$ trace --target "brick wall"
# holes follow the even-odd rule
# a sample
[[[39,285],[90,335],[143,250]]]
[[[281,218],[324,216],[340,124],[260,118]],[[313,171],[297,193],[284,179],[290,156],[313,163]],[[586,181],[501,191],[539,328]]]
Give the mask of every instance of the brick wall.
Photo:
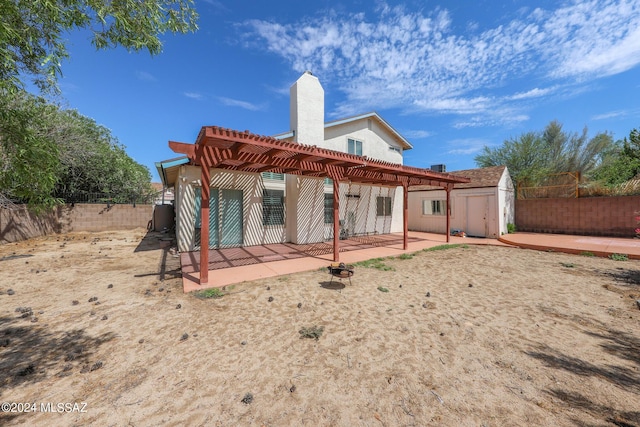
[[[44,214],[36,215],[30,212],[23,206],[16,210],[8,210],[0,208],[0,244],[10,242],[19,241],[43,235],[59,233],[86,231],[101,231],[131,229],[142,227],[147,229],[148,223],[152,220],[154,205],[112,205],[108,207],[103,204],[75,204],[74,206],[68,205],[58,206],[53,210]]]
[[[637,226],[634,213],[640,211],[640,196],[622,196],[618,197],[597,197],[572,199],[568,198],[516,200],[515,213],[516,228],[520,231],[564,234],[593,235],[619,237],[634,237]]]

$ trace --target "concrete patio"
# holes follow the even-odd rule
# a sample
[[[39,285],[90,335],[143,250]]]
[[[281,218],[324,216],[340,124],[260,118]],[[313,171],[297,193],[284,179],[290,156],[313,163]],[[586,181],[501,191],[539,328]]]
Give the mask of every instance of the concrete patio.
[[[305,271],[314,270],[327,267],[333,260],[332,244],[328,242],[304,245],[298,245],[287,243],[215,250],[209,250],[209,259],[210,283],[206,287],[199,285],[199,251],[180,253],[184,293],[214,287],[222,287],[237,283]],[[640,259],[640,240],[636,239],[584,236],[526,233],[515,233],[502,236],[498,239],[492,239],[450,236],[449,244],[490,245],[518,247],[528,249],[563,252],[577,254],[588,252],[598,256],[609,256],[613,254],[625,254],[631,259]],[[403,237],[401,233],[355,238],[340,241],[340,262],[354,263],[374,258],[396,256],[406,253],[410,253],[436,246],[447,244],[445,235],[410,231],[407,250],[402,249]]]

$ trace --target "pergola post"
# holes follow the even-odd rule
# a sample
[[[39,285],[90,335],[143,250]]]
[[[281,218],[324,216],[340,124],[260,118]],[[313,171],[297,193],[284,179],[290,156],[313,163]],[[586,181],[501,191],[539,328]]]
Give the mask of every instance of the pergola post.
[[[446,242],[449,243],[450,241],[450,215],[451,207],[450,194],[453,187],[453,185],[451,184],[447,184],[446,188]]]
[[[205,162],[201,166],[201,225],[200,248],[200,285],[208,285],[209,243],[210,193],[210,171],[209,167]]]
[[[333,261],[338,263],[339,259],[339,241],[340,235],[339,212],[339,188],[340,182],[335,178],[337,177],[332,177],[333,183]]]
[[[403,250],[408,250],[408,183],[404,182],[402,186],[403,190]]]

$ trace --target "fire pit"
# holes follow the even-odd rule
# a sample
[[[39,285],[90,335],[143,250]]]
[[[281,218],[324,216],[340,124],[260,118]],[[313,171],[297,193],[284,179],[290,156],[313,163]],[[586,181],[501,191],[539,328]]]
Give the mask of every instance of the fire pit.
[[[334,277],[339,278],[341,282],[343,278],[348,278],[351,285],[351,277],[354,273],[354,265],[347,265],[343,263],[332,263],[328,268],[329,273],[332,277],[330,282],[332,283]]]

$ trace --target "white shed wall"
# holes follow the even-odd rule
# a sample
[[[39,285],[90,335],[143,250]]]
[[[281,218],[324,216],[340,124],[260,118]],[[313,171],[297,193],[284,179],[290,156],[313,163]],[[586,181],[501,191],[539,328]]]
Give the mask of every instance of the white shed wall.
[[[498,188],[499,206],[501,207],[500,218],[500,234],[507,234],[508,232],[507,223],[515,224],[515,188],[507,170],[501,179]]]
[[[497,188],[477,188],[475,189],[454,189],[451,193],[451,220],[450,225],[451,229],[467,230],[470,224],[469,219],[471,215],[482,215],[486,220],[485,237],[497,238],[500,234],[500,222],[498,202],[499,200]],[[440,200],[446,200],[446,191],[442,190],[409,192],[409,230],[443,234],[447,233],[445,215],[424,215],[422,208],[423,201]],[[468,212],[469,197],[483,197],[487,200],[486,212]]]

